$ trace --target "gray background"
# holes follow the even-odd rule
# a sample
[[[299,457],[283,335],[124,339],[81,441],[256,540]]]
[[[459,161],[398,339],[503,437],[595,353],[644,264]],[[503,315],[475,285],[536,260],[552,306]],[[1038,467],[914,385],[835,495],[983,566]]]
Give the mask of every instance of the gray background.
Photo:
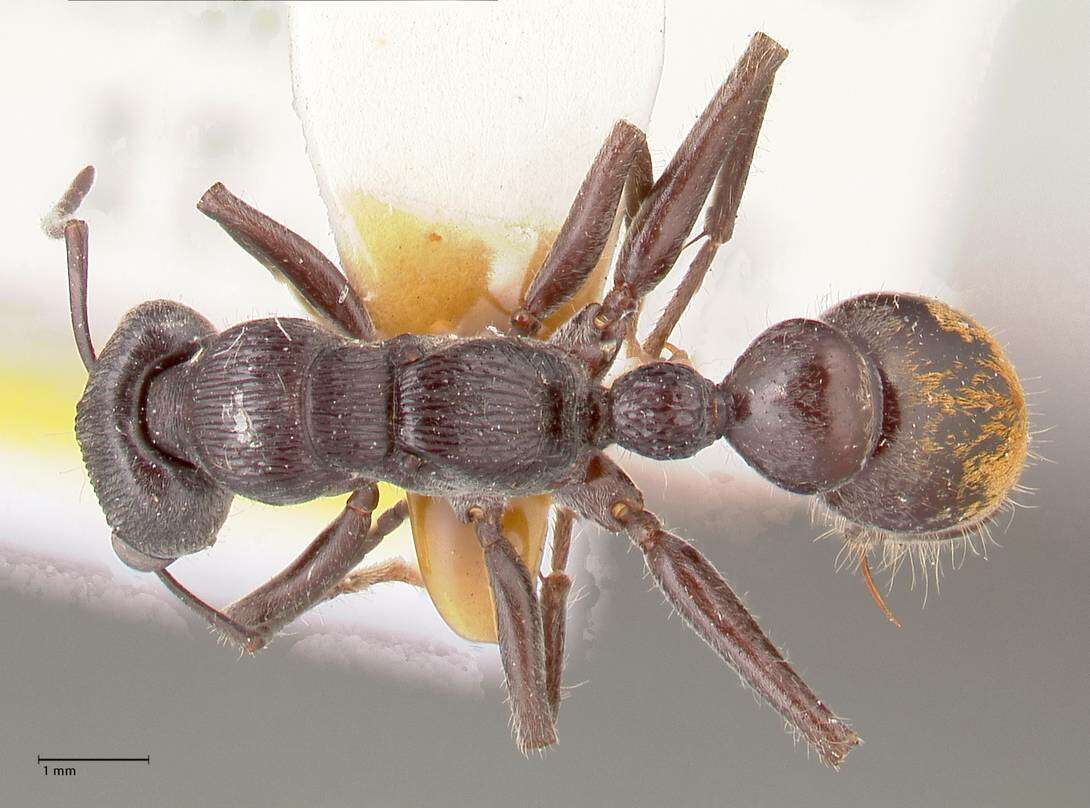
[[[1035,397],[1036,427],[1054,427],[1040,450],[1053,462],[1031,468],[1025,481],[1038,490],[986,562],[974,558],[944,580],[942,594],[922,610],[902,586],[892,601],[906,626],[899,632],[885,624],[852,577],[829,571],[830,551],[809,544],[816,530],[801,517],[743,545],[724,543],[676,510],[670,523],[694,539],[734,582],[823,697],[849,717],[867,740],[836,774],[790,746],[770,711],[759,706],[676,619],[666,620],[659,596],[648,592],[636,556],[613,549],[621,575],[613,585],[611,619],[591,648],[573,656],[567,679],[580,683],[560,716],[561,744],[544,758],[520,759],[508,739],[502,692],[492,687],[481,702],[298,660],[276,645],[255,660],[240,660],[196,631],[190,640],[23,594],[0,590],[0,797],[10,805],[502,805],[1077,805],[1086,804],[1090,702],[1087,695],[1089,511],[1086,425],[1090,231],[1087,227],[1090,15],[1083,3],[1023,2],[998,34],[960,198],[947,201],[957,213],[951,286],[972,290],[972,312],[998,330]],[[46,754],[151,754],[152,766],[82,766],[78,778],[44,780],[33,759]],[[686,34],[703,47],[710,41],[697,14],[683,9],[668,27],[667,72]]]

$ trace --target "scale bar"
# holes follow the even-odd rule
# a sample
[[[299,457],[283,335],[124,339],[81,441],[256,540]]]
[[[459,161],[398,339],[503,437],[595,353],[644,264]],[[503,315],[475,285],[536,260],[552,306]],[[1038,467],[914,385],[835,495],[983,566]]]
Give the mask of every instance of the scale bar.
[[[150,756],[134,758],[123,757],[47,757],[37,756],[38,763],[51,762],[143,762],[150,765]]]

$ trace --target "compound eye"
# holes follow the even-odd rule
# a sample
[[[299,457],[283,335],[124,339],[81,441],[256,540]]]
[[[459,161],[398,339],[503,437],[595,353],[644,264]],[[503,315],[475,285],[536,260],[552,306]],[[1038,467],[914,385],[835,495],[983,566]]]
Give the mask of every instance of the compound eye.
[[[862,471],[843,485],[822,495],[833,514],[878,534],[909,534],[908,539],[936,539],[963,534],[995,513],[1015,485],[1028,453],[1026,399],[1015,371],[994,339],[973,319],[936,300],[906,294],[870,294],[844,301],[824,314],[822,319],[851,336],[881,373],[884,404],[881,438]]]
[[[834,488],[858,473],[875,447],[881,422],[881,381],[875,368],[845,334],[830,325],[813,320],[795,319],[776,324],[759,336],[740,358],[719,389],[733,412],[724,435],[750,466],[781,487],[794,492],[810,494]]]

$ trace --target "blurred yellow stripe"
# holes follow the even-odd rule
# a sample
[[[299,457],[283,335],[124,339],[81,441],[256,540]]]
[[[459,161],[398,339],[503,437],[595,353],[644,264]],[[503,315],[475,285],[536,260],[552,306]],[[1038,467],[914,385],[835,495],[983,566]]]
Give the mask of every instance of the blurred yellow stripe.
[[[0,386],[5,392],[0,399],[0,439],[7,443],[33,449],[47,455],[78,454],[74,431],[75,405],[82,393],[85,375],[72,369],[53,366],[36,367],[0,365]]]

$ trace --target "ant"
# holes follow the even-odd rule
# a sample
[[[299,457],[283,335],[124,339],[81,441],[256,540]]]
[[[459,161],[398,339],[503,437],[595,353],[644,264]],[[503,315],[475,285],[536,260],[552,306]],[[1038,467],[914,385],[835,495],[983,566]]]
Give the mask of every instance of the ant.
[[[404,500],[376,518],[379,481],[448,500],[482,547],[517,743],[523,751],[553,745],[560,698],[568,578],[565,569],[574,517],[584,518],[631,539],[666,598],[699,636],[814,747],[824,762],[836,767],[861,738],[798,677],[711,563],[645,508],[640,490],[604,450],[614,444],[655,459],[686,458],[724,437],[762,476],[788,491],[816,496],[841,529],[880,605],[866,565],[869,550],[948,541],[986,524],[1013,489],[1028,451],[1025,400],[1017,375],[994,340],[974,320],[933,299],[881,292],[843,301],[816,319],[794,319],[771,326],[750,345],[724,380],[716,384],[683,362],[657,360],[668,336],[732,230],[776,71],[788,52],[759,32],[657,181],[642,131],[623,120],[615,125],[582,184],[560,233],[503,334],[468,337],[404,334],[380,340],[363,298],[315,247],[215,184],[196,206],[271,271],[290,280],[322,322],[288,318],[256,319],[219,332],[196,311],[171,301],[146,301],[128,313],[97,356],[87,325],[88,229],[72,215],[92,185],[93,168],[81,171],[46,223],[47,233],[66,239],[73,332],[90,379],[77,407],[76,433],[94,490],[113,531],[113,549],[130,568],[154,572],[172,593],[229,639],[253,653],[296,617],[332,597],[398,577],[356,567],[408,514]],[[174,560],[212,545],[236,494],[279,505],[350,493],[343,510],[292,564],[261,587],[221,611],[195,596],[168,571]],[[640,353],[643,363],[606,386],[602,381],[633,329],[643,300],[674,266],[709,194],[699,253]],[[508,500],[548,492],[556,503],[551,571],[538,586],[501,522]],[[628,224],[609,293],[573,316],[546,340],[536,338],[544,320],[575,294],[598,262],[621,204]]]

